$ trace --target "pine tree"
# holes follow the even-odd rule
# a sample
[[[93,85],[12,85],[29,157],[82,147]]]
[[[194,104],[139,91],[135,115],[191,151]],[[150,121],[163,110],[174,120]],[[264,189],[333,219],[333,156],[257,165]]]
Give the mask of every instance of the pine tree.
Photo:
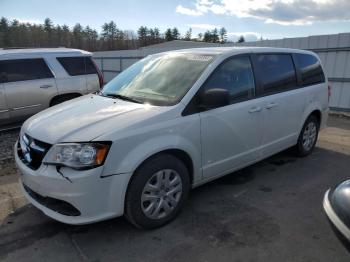
[[[62,46],[74,48],[85,49],[90,51],[124,49],[134,49],[138,47],[153,44],[160,43],[164,41],[169,41],[181,38],[178,28],[169,29],[162,35],[157,27],[148,29],[145,25],[139,28],[137,37],[134,31],[119,30],[115,22],[111,21],[103,24],[101,34],[98,34],[96,30],[88,26],[84,26],[78,23],[71,29],[66,25],[55,25],[50,18],[46,18],[42,24],[21,23],[17,20],[10,21],[3,16],[0,20],[0,47],[33,47]],[[187,39],[191,39],[191,29],[186,34]]]
[[[46,18],[44,21],[44,30],[46,34],[46,44],[47,46],[51,46],[53,42],[52,35],[53,27],[53,23],[51,19],[50,18]]]
[[[8,20],[4,17],[2,17],[0,21],[0,46],[10,46],[9,31],[9,24]]]
[[[211,42],[211,34],[209,30],[208,30],[204,33],[203,37],[203,41],[206,42]]]
[[[241,35],[238,40],[237,43],[241,43],[245,42],[245,39],[243,35]]]
[[[137,30],[140,46],[142,47],[147,45],[147,40],[148,28],[145,26],[141,26],[138,30],[138,32]]]
[[[67,25],[63,25],[62,28],[62,37],[61,41],[63,46],[67,47],[71,47],[72,46],[71,41],[71,33],[68,26]]]
[[[211,42],[216,43],[220,42],[219,41],[219,36],[217,28],[216,28],[212,30],[211,35]]]
[[[190,41],[192,37],[192,30],[190,27],[189,29],[185,34],[184,40]]]
[[[220,38],[220,42],[223,43],[227,42],[227,30],[223,27],[221,27],[219,31]]]
[[[174,40],[173,36],[172,31],[169,27],[165,32],[165,39],[166,41],[170,41]]]
[[[203,37],[203,41],[205,42],[218,43],[220,41],[218,31],[216,28],[211,31],[207,30],[204,34]]]
[[[78,23],[73,27],[73,44],[75,48],[77,48],[81,49],[83,44],[83,30],[82,26]]]
[[[159,43],[160,41],[160,31],[157,27],[155,28],[154,28],[153,32],[154,30],[154,33],[155,43]]]
[[[180,34],[177,28],[175,26],[172,30],[172,36],[173,40],[175,40],[179,39],[180,35]]]

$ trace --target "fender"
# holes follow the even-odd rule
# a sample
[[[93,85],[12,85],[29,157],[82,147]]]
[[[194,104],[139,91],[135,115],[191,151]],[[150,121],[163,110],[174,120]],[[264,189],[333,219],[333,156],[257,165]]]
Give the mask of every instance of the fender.
[[[313,111],[319,111],[321,115],[321,126],[323,123],[323,112],[321,104],[319,101],[312,101],[309,105],[308,103],[303,113],[303,115],[299,124],[299,133],[300,133],[303,126],[306,120]]]
[[[194,145],[191,144],[190,140],[184,138],[177,135],[163,135],[165,136],[155,138],[148,140],[143,143],[139,145],[127,154],[121,163],[120,169],[129,169],[129,173],[135,171],[138,166],[140,166],[143,161],[156,154],[162,151],[173,149],[178,149],[186,152],[191,158],[194,163],[199,163],[201,159],[195,159],[195,153],[197,150]],[[133,161],[133,165],[129,166],[130,162],[131,159]],[[152,148],[152,150],[148,149]]]
[[[130,170],[126,172],[134,172],[145,160],[158,153],[167,150],[173,149],[177,149],[183,151],[189,155],[192,161],[193,165],[194,172],[200,170],[200,166],[199,164],[201,160],[199,152],[197,146],[193,145],[189,139],[175,135],[165,135],[163,136],[150,139],[139,145],[127,154],[124,159],[120,163],[119,170]],[[194,175],[195,178],[199,176]]]
[[[173,123],[163,128],[156,128],[157,132],[148,132],[147,128],[143,129],[144,134],[138,134],[134,136],[126,136],[119,140],[117,139],[108,155],[103,173],[103,176],[115,175],[119,174],[132,173],[147,159],[154,155],[166,150],[172,150],[174,149],[183,151],[191,158],[193,166],[193,183],[202,179],[201,162],[200,124],[199,117],[195,115],[191,117],[183,117],[179,118]],[[152,130],[156,129],[153,126]],[[195,119],[198,121],[193,121]]]

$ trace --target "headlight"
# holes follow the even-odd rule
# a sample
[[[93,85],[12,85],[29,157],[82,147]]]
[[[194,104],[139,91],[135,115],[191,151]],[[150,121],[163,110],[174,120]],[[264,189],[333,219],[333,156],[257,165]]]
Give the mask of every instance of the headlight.
[[[83,169],[96,167],[102,165],[104,162],[110,147],[110,143],[99,143],[67,143],[57,144],[52,147],[46,155],[43,161],[44,164],[49,164],[61,166],[65,166],[77,169]]]

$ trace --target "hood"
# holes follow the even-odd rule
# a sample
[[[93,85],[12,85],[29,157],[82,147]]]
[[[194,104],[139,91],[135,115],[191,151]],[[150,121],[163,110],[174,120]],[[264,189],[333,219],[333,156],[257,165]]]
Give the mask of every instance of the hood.
[[[47,143],[53,144],[61,142],[85,142],[90,141],[112,130],[120,130],[168,110],[168,107],[159,107],[136,103],[94,95],[87,95],[58,105],[43,111],[35,115],[27,120],[22,127],[22,131],[34,138]]]

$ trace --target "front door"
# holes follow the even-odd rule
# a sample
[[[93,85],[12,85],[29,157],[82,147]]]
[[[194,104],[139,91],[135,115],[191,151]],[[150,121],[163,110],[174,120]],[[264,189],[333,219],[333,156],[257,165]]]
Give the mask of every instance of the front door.
[[[262,107],[263,103],[262,99],[255,99],[255,81],[250,59],[249,55],[243,56],[235,56],[225,61],[215,70],[202,87],[202,91],[217,88],[228,90],[231,98],[231,104],[226,106],[205,111],[200,113],[201,124],[202,164],[203,170],[203,175],[205,178],[218,176],[235,170],[249,164],[257,159],[263,133],[262,130]]]

